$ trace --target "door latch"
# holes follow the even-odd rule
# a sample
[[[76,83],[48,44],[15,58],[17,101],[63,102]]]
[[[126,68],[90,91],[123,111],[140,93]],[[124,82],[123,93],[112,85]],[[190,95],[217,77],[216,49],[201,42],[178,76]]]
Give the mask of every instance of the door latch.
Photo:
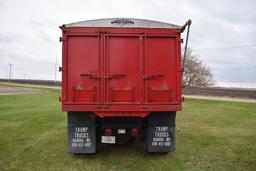
[[[144,79],[148,79],[146,80],[153,79],[158,79],[164,76],[164,75],[165,74],[156,72],[151,74],[150,74],[144,77]]]
[[[100,79],[100,76],[97,75],[92,73],[81,73],[80,76],[88,77],[90,79]]]
[[[125,75],[127,74],[112,74],[105,77],[107,79],[119,79],[127,76]]]

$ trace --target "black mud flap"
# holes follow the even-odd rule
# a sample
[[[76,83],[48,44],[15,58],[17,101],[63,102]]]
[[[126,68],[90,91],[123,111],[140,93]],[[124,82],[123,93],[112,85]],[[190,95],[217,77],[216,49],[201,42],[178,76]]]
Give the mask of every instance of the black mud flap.
[[[158,112],[160,113],[153,112],[155,113],[151,113],[148,117],[146,133],[146,137],[145,148],[146,151],[152,153],[164,153],[171,152],[175,151],[175,124],[176,112]]]
[[[94,113],[84,112],[68,112],[68,146],[69,152],[74,153],[81,154],[85,154],[96,153],[96,136],[95,121],[95,117],[96,117]]]

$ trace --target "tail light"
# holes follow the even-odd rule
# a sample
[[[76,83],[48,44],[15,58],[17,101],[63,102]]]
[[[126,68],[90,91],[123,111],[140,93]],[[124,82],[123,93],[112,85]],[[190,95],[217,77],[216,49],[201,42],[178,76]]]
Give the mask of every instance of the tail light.
[[[139,135],[138,130],[139,129],[133,128],[131,131],[131,136],[133,137],[137,137]]]
[[[108,136],[112,136],[113,132],[112,133],[112,129],[108,128],[109,129],[105,129],[105,135]]]

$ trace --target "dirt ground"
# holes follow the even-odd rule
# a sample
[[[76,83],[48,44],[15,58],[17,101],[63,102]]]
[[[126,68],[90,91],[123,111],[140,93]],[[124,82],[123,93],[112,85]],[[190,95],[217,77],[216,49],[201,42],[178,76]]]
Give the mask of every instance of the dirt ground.
[[[41,93],[44,91],[42,90],[32,89],[26,88],[22,88],[7,86],[0,85],[0,95],[11,95],[26,94],[36,94]]]
[[[256,89],[247,89],[229,88],[207,88],[191,87],[187,87],[183,89],[183,94],[185,95],[189,95],[206,96],[222,97],[239,98],[254,99],[255,101],[256,97]]]

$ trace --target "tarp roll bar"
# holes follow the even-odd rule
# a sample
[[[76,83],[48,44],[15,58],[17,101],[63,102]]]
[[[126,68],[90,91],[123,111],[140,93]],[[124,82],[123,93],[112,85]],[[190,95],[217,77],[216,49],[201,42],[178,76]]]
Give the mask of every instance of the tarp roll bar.
[[[185,62],[187,49],[188,42],[189,36],[190,26],[192,22],[190,18],[181,28],[181,32],[183,32],[186,28],[188,26],[186,38],[185,46],[183,59],[182,70],[182,74],[183,74],[185,66]]]

